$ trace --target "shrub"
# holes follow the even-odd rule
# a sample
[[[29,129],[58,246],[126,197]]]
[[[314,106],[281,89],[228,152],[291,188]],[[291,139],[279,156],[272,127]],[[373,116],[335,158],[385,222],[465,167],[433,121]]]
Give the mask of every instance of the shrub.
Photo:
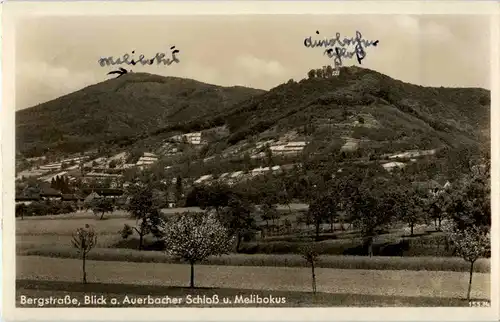
[[[126,239],[133,234],[133,230],[132,227],[126,224],[124,224],[124,228],[120,231],[121,237],[124,239]]]

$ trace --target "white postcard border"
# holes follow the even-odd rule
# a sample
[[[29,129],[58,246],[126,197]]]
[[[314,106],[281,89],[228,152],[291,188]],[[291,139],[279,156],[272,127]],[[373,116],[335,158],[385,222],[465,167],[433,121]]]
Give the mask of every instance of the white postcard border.
[[[187,321],[252,321],[256,320],[275,321],[329,320],[344,321],[434,321],[438,320],[455,321],[491,321],[499,319],[500,305],[498,294],[500,286],[499,276],[499,234],[500,230],[498,217],[499,201],[499,131],[495,126],[500,119],[498,108],[500,100],[498,91],[500,83],[499,44],[500,30],[499,5],[492,1],[435,1],[431,2],[409,1],[339,1],[334,2],[306,1],[289,2],[273,1],[227,1],[127,2],[110,1],[106,2],[8,2],[3,4],[2,29],[2,105],[0,111],[2,154],[0,162],[3,177],[1,181],[3,225],[3,277],[3,292],[2,311],[4,320],[43,320],[94,321],[115,320],[119,321],[164,320]],[[14,198],[15,140],[14,136],[15,86],[15,35],[14,22],[20,17],[28,15],[191,15],[196,14],[404,14],[480,14],[491,18],[491,95],[492,198],[492,233],[492,239],[491,280],[491,308],[263,308],[225,308],[221,309],[177,308],[77,308],[15,308],[15,235]],[[458,66],[463,69],[467,72],[467,66]]]

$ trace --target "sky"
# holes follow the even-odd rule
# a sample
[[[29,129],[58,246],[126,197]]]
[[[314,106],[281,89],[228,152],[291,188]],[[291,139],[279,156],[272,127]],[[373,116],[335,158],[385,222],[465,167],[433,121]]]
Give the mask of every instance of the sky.
[[[379,40],[378,46],[366,48],[366,56],[360,66],[355,59],[344,59],[343,66],[355,65],[375,70],[402,81],[425,86],[474,87],[490,88],[490,37],[489,20],[484,16],[462,15],[252,15],[242,16],[121,16],[95,17],[82,15],[75,17],[39,17],[23,18],[16,27],[16,110],[27,108],[111,78],[106,74],[120,66],[101,67],[99,58],[112,56],[116,58],[135,51],[135,56],[142,54],[152,58],[159,52],[170,54],[170,47],[174,46],[180,51],[177,55],[180,62],[169,66],[160,65],[144,66],[122,66],[132,71],[187,78],[223,86],[238,85],[268,90],[291,79],[300,80],[306,77],[308,70],[334,63],[323,53],[324,49],[304,47],[304,39],[310,36],[314,39],[334,38],[337,32],[343,37],[354,37],[357,30],[368,40]]]

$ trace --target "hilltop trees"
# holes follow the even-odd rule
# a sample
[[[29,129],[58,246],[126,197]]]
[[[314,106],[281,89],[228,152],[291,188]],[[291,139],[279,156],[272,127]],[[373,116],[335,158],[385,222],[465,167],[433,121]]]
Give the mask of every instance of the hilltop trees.
[[[326,65],[321,68],[315,69],[310,70],[307,74],[307,75],[309,79],[316,78],[329,78],[335,76],[333,67],[330,65]]]
[[[194,289],[194,265],[210,256],[225,254],[229,252],[233,244],[233,240],[228,230],[217,218],[215,214],[191,213],[187,212],[179,215],[171,220],[163,231],[165,243],[167,246],[167,254],[183,260],[189,263],[191,268],[190,281],[190,287]]]

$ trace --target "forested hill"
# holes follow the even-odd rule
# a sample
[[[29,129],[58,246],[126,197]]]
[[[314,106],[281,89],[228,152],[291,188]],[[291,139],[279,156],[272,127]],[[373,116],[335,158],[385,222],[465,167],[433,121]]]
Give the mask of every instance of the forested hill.
[[[431,148],[444,145],[453,146],[478,143],[489,139],[490,115],[490,92],[479,88],[441,88],[419,86],[402,82],[368,69],[350,67],[341,69],[340,76],[313,78],[298,82],[290,81],[252,99],[241,103],[231,110],[225,121],[231,132],[227,142],[233,144],[252,135],[271,132],[279,135],[291,130],[296,130],[305,136],[322,141],[342,141],[342,137],[351,137],[356,139],[373,141],[375,145],[382,142],[396,144],[400,143],[406,148]]]
[[[224,87],[207,84],[193,80],[174,77],[166,77],[144,73],[130,73],[123,76],[92,85],[75,92],[36,106],[18,111],[16,115],[16,135],[17,151],[30,155],[41,155],[47,151],[76,152],[97,147],[106,142],[112,142],[115,138],[134,137],[175,123],[216,115],[230,108],[237,103],[264,92],[260,90],[236,86],[232,87]]]
[[[372,70],[355,67],[343,67],[338,76],[324,74],[297,81],[291,80],[268,91],[237,87],[226,88],[185,79],[144,74],[132,74],[98,84],[38,106],[17,113],[17,133],[18,150],[40,153],[40,148],[65,150],[90,148],[107,144],[130,150],[134,146],[158,147],[172,133],[206,130],[223,126],[223,134],[208,143],[208,154],[218,153],[233,146],[273,139],[301,140],[309,142],[308,151],[336,151],[351,140],[360,146],[381,153],[413,149],[432,149],[446,146],[451,147],[489,143],[490,113],[490,91],[478,88],[425,87],[402,82]]]

